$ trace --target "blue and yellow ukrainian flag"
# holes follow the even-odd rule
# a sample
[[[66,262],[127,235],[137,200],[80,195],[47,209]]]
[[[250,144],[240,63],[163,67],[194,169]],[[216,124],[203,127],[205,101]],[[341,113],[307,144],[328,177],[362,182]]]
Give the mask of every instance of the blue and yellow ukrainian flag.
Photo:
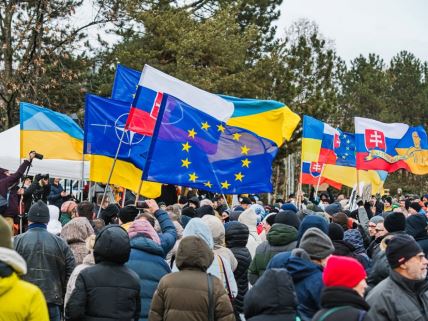
[[[20,155],[22,159],[27,156],[29,151],[34,150],[43,155],[45,159],[52,159],[82,161],[83,149],[83,131],[76,122],[73,121],[69,116],[38,106],[29,103],[21,102],[20,105]]]
[[[227,125],[246,129],[262,137],[274,142],[279,148],[285,141],[290,139],[292,134],[300,121],[300,116],[292,111],[284,104],[280,102],[272,100],[263,100],[242,98],[238,98],[230,96],[220,95],[224,100],[233,103],[234,111],[231,117],[227,122]],[[122,65],[118,64],[116,71],[112,92],[112,98],[121,101],[132,102],[137,90],[141,76],[141,72],[126,67]]]

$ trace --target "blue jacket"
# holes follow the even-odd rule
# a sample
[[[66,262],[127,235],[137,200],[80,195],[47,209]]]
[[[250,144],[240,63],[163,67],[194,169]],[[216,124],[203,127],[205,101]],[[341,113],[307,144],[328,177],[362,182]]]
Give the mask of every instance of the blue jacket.
[[[300,249],[297,249],[290,252],[279,253],[272,258],[267,268],[286,268],[293,280],[295,287],[298,301],[298,305],[297,309],[302,321],[310,321],[317,311],[321,308],[320,303],[321,292],[324,286],[322,279],[322,268],[311,261],[304,250]]]
[[[63,199],[61,195],[61,192],[63,192],[63,188],[61,184],[56,185],[54,184],[50,184],[51,187],[50,192],[47,199],[48,199],[50,205],[54,205],[58,207],[60,209],[63,202]]]
[[[161,246],[163,250],[163,258],[165,258],[168,253],[174,246],[177,238],[177,234],[175,226],[169,217],[168,213],[160,209],[155,212],[155,217],[158,221],[162,232],[159,236],[161,241]]]
[[[163,276],[171,272],[170,268],[163,258],[164,252],[161,246],[150,239],[143,236],[138,235],[130,240],[131,250],[130,257],[126,265],[129,268],[138,274],[140,281],[140,296],[141,304],[140,321],[147,321],[152,298],[160,280]]]

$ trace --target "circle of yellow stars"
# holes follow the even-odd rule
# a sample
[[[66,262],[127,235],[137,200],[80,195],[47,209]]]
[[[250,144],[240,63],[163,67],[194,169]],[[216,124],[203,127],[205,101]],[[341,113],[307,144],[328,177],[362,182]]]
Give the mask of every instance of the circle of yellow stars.
[[[191,148],[192,148],[191,141],[195,139],[198,133],[196,128],[192,128],[187,130],[188,135],[187,136],[189,140],[182,144],[182,152],[189,153]],[[184,168],[189,169],[189,167],[192,163],[187,155],[187,157],[181,159],[181,167],[186,167]],[[188,181],[194,183],[198,180],[199,176],[197,176],[196,172],[187,173],[188,177]],[[244,168],[250,168],[251,162],[247,157],[241,160],[241,166],[244,170]],[[234,174],[235,178],[235,181],[243,182],[245,176],[241,171]],[[250,148],[244,144],[240,146],[241,154],[247,156],[251,148]],[[204,131],[208,131],[212,126],[206,121],[201,123],[200,130]],[[228,190],[232,184],[226,180],[220,183],[222,190]],[[241,138],[242,134],[238,133],[233,133],[231,138],[235,141],[239,142]],[[218,132],[224,133],[226,129],[223,124],[218,124],[220,125],[216,125]],[[212,188],[213,184],[209,181],[207,181],[202,183],[205,187]]]

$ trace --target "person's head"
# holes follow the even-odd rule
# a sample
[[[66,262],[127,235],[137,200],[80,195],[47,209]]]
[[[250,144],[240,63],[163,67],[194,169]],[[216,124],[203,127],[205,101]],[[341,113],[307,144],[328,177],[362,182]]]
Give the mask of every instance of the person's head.
[[[354,290],[362,297],[364,297],[364,293],[367,286],[366,280],[365,280],[367,276],[364,267],[355,259],[350,257],[338,256],[333,255],[329,258],[325,267],[323,271],[323,282],[326,287],[342,287],[349,288]]]
[[[77,216],[81,217],[85,217],[90,221],[94,219],[95,217],[94,207],[92,203],[88,201],[84,201],[80,203],[79,203],[77,207]]]
[[[299,248],[303,249],[309,256],[312,261],[317,264],[321,266],[325,266],[326,262],[329,257],[334,251],[334,247],[330,239],[324,232],[317,228],[309,228],[304,234],[300,242]]]
[[[77,216],[77,203],[73,201],[65,201],[61,206],[61,212],[64,213],[68,214],[71,218],[73,218]]]
[[[388,232],[385,228],[384,226],[384,222],[380,222],[376,224],[374,237],[377,239],[380,237],[382,237],[389,233]]]
[[[31,206],[29,211],[28,214],[28,220],[29,224],[35,223],[39,223],[48,224],[48,223],[50,219],[50,215],[48,207],[43,201],[39,200]]]
[[[321,193],[320,198],[320,203],[324,204],[325,205],[326,205],[330,204],[330,199],[328,195],[329,194],[323,193]]]
[[[104,197],[104,202],[103,199],[104,194],[103,196],[103,194],[99,194],[97,197],[97,205],[104,209],[105,208],[109,205],[110,201],[109,202],[109,197],[107,196]]]
[[[105,227],[100,231],[96,237],[94,248],[94,255],[95,263],[97,264],[101,262],[111,262],[122,265],[126,263],[129,259],[131,249],[129,237],[127,232],[121,227],[117,225],[112,224]]]
[[[118,204],[114,203],[110,204],[106,207],[107,208],[101,210],[100,216],[105,222],[106,225],[112,224],[116,224],[117,222],[118,215],[120,211],[120,208]]]
[[[414,239],[414,238],[406,234],[398,234],[387,241],[386,255],[388,262],[392,269],[404,277],[411,280],[424,280],[427,275],[427,268],[428,262],[422,249],[418,243]]]
[[[12,250],[13,249],[12,240],[12,232],[10,227],[5,219],[0,214],[0,248],[7,248]]]
[[[90,221],[90,223],[93,229],[95,234],[98,235],[99,232],[105,227],[105,223],[103,219],[99,218],[93,219],[95,220]]]
[[[324,218],[320,216],[314,215],[306,215],[301,222],[298,232],[298,243],[299,243],[302,237],[307,230],[314,227],[319,229],[325,233],[327,235],[328,233],[329,225],[328,221]]]
[[[152,225],[146,220],[140,220],[135,220],[131,225],[128,230],[128,234],[130,239],[132,239],[136,237],[143,237],[147,238],[160,245],[160,240],[159,236]]]
[[[242,208],[247,209],[251,206],[252,202],[251,202],[250,198],[246,197],[242,197],[240,201],[240,204]]]
[[[388,196],[384,198],[384,206],[387,207],[391,207],[392,203],[392,198],[389,196]]]
[[[406,219],[403,213],[397,212],[392,212],[385,217],[384,224],[385,229],[390,233],[398,232],[403,231],[405,230],[406,220]]]
[[[196,208],[194,209],[199,208],[200,204],[200,202],[198,198],[199,197],[194,196],[192,197],[188,200],[188,206],[191,207]]]
[[[285,211],[281,211],[275,215],[275,223],[279,223],[286,224],[292,226],[298,230],[299,230],[300,225],[300,221],[297,215],[294,211],[287,210]]]
[[[213,261],[214,257],[213,251],[209,248],[208,244],[199,236],[186,236],[181,240],[177,250],[176,257],[176,263],[177,267],[180,271],[188,269],[197,269],[206,272],[209,267]]]
[[[151,227],[155,227],[156,221],[154,217],[148,210],[144,210],[144,211],[137,215],[135,219],[136,220],[146,220],[153,226]]]
[[[263,226],[263,228],[266,234],[269,232],[272,226],[275,222],[275,219],[277,214],[275,213],[271,213],[266,216],[262,222]]]
[[[223,224],[220,219],[212,215],[206,215],[202,217],[202,221],[210,228],[213,238],[215,244],[220,246],[224,246],[225,244],[225,229]]]
[[[408,210],[409,212],[409,214],[419,214],[420,210],[421,212],[422,206],[417,202],[411,202]]]
[[[384,218],[381,216],[374,216],[369,220],[368,227],[369,236],[372,237],[374,237],[376,234],[376,228],[378,223],[382,223],[384,222]],[[383,223],[382,225],[382,230],[383,228]]]
[[[25,177],[23,182],[23,186],[25,187],[29,187],[31,185],[32,181],[30,177]]]
[[[227,209],[222,210],[221,213],[219,213],[221,216],[221,221],[222,219],[223,223],[225,223],[230,221],[229,217],[231,212],[231,210],[226,208]]]
[[[120,224],[123,224],[134,221],[134,220],[137,216],[139,214],[139,210],[133,205],[128,205],[120,209],[118,217],[119,217]]]
[[[60,179],[61,178],[55,177],[53,179],[53,184],[55,185],[59,185]]]

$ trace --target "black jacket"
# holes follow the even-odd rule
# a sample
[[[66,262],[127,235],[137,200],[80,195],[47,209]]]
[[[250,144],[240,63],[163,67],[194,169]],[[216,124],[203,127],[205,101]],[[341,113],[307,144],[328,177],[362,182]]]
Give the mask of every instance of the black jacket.
[[[425,216],[418,214],[409,216],[406,220],[406,233],[414,237],[417,242],[421,247],[426,256],[428,256],[428,236],[426,228],[427,228],[427,222]]]
[[[258,280],[254,286],[247,292],[244,302],[244,313],[247,321],[296,321],[297,301],[293,280],[286,269],[268,269]]]
[[[50,195],[51,185],[49,184],[41,186],[38,180],[35,179],[32,183],[24,192],[24,202],[26,203],[26,207],[29,200],[30,200],[30,206],[32,202],[32,201],[37,202],[38,200],[42,200],[43,202],[47,203],[48,197],[49,193]]]
[[[58,207],[60,209],[63,202],[63,198],[61,195],[61,194],[64,190],[61,184],[58,183],[58,185],[52,184],[50,184],[50,192],[47,198],[47,201],[48,199],[50,205],[54,205]]]
[[[94,251],[95,265],[82,270],[77,278],[75,288],[65,308],[65,319],[69,321],[104,321],[113,320],[117,321],[138,320],[140,312],[140,288],[138,275],[123,265],[128,260],[130,253],[130,243],[128,235],[125,230],[117,225],[108,225],[100,231],[95,242]]]
[[[322,309],[316,313],[312,320],[313,321],[317,321],[324,317],[324,321],[340,321],[344,320],[349,321],[371,321],[372,319],[366,314],[369,309],[369,306],[361,296],[357,292],[352,289],[343,287],[328,287],[323,290],[321,297],[321,305]]]
[[[251,255],[246,246],[249,235],[249,230],[247,226],[236,221],[234,222],[225,223],[225,235],[226,245],[232,252],[238,262],[238,265],[234,272],[234,276],[238,287],[238,293],[233,303],[235,314],[235,316],[243,312],[244,297],[248,290],[248,269],[251,263]]]
[[[17,171],[9,176],[3,176],[0,180],[0,197],[3,199],[7,199],[7,195],[9,191],[13,185],[18,184],[19,180],[25,172],[28,167],[29,165],[30,167],[30,163],[28,160],[24,160],[22,164],[20,166]],[[0,214],[2,214],[6,211],[7,207],[6,205],[0,207]],[[16,188],[15,191],[10,191],[15,194],[16,194]],[[10,216],[14,216],[12,215],[7,215]]]
[[[26,260],[28,268],[28,273],[21,278],[38,286],[42,291],[46,299],[47,303],[62,305],[68,280],[75,266],[75,259],[69,247],[65,241],[56,235],[49,233],[46,229],[46,225],[37,223],[30,225],[29,229],[26,233],[18,235],[14,241],[15,250]]]

